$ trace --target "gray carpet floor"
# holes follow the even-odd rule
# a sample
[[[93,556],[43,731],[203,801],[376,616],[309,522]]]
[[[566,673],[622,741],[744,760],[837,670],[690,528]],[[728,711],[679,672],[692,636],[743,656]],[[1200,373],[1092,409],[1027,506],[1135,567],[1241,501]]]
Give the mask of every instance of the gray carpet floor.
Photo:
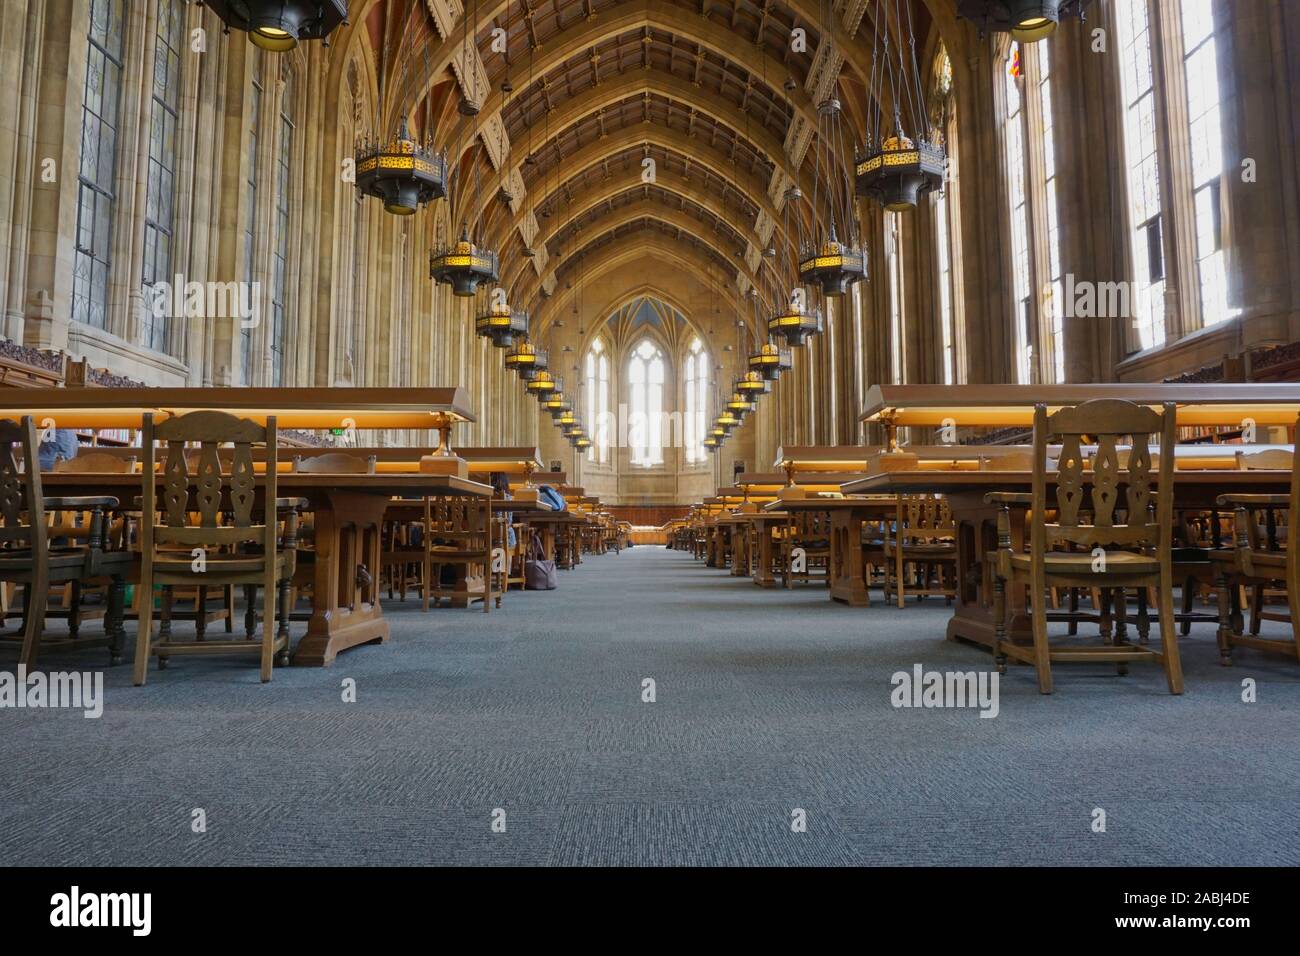
[[[889,676],[918,662],[937,670],[988,670],[989,654],[942,638],[949,611],[939,602],[905,608],[836,606],[819,587],[764,591],[676,552],[646,547],[589,559],[549,593],[511,594],[500,611],[420,610],[416,601],[384,603],[393,625],[392,643],[349,650],[329,669],[284,668],[263,686],[252,663],[235,659],[183,660],[134,689],[128,665],[107,671],[105,712],[97,721],[69,711],[0,709],[0,864],[615,864],[1299,864],[1300,666],[1246,650],[1231,670],[1219,667],[1211,628],[1200,625],[1183,644],[1188,693],[1171,698],[1156,667],[1059,666],[1056,695],[1041,697],[1030,668],[1014,668],[1001,683],[1000,716],[981,720],[975,710],[894,709]],[[104,652],[88,650],[43,661],[58,670],[100,668]],[[1258,681],[1258,703],[1240,700],[1244,677]],[[357,702],[342,702],[344,679],[356,680]],[[1106,832],[1092,831],[1096,808],[1106,810]],[[641,701],[645,678],[655,681],[656,701]],[[795,810],[806,813],[806,833],[791,829]],[[207,832],[195,833],[191,821],[201,808]],[[492,829],[497,809],[504,811],[504,833]],[[0,669],[15,669],[11,648]]]

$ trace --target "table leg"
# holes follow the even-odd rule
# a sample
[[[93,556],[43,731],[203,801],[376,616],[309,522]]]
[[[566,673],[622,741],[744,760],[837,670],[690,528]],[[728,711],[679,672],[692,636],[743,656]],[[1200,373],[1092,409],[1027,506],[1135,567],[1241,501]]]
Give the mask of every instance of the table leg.
[[[300,666],[329,666],[339,652],[366,643],[386,643],[391,635],[377,596],[377,577],[381,556],[381,530],[384,513],[389,503],[386,496],[328,490],[313,501],[316,545],[316,559],[313,581],[312,610],[306,634],[299,643],[293,655],[293,664]],[[341,599],[345,593],[351,606]]]
[[[772,530],[765,520],[755,523],[757,542],[756,546],[757,554],[757,560],[753,580],[756,585],[766,588],[772,588],[777,586],[777,582],[773,572],[773,561]]]
[[[947,627],[947,639],[965,640],[991,648],[994,640],[993,589],[993,571],[984,557],[996,549],[997,539],[996,527],[998,508],[985,503],[982,494],[951,495],[949,499],[957,529],[957,594],[954,605],[954,614]],[[1009,589],[1006,595],[1009,617],[1006,638],[1017,641],[1032,642],[1032,626],[1027,612],[1024,589]],[[1013,508],[1011,530],[1013,549],[1023,549],[1025,531],[1022,510]]]
[[[865,571],[861,543],[861,531],[865,516],[855,510],[837,509],[831,512],[831,576],[830,598],[855,606],[869,606],[870,596],[865,581]]]

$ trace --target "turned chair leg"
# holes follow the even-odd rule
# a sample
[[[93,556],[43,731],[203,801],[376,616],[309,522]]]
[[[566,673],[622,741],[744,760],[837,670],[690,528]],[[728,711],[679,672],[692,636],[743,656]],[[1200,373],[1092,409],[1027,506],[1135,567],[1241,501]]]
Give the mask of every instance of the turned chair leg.
[[[1032,624],[1035,655],[1035,664],[1041,693],[1045,695],[1053,693],[1053,680],[1051,672],[1045,589],[1034,587],[1032,596]]]
[[[23,637],[20,659],[20,663],[30,671],[36,667],[40,639],[43,631],[49,588],[47,578],[38,571],[32,582],[26,586],[24,596]]]
[[[245,632],[246,640],[253,641],[255,636],[257,614],[256,609],[256,600],[257,588],[253,585],[243,585],[246,604],[244,619]]]
[[[998,673],[1005,674],[1007,666],[1007,656],[1003,647],[1007,637],[1007,628],[1006,581],[1000,576],[994,575],[994,641],[993,652],[995,665]]]
[[[286,577],[279,582],[279,612],[277,624],[277,644],[282,638],[284,645],[278,655],[276,662],[277,666],[288,666],[290,662],[290,655],[289,642],[290,636],[288,623],[292,606],[290,580]]]
[[[1232,594],[1235,588],[1226,572],[1220,572],[1216,578],[1217,603],[1219,620],[1216,635],[1220,656],[1220,662],[1222,666],[1231,666],[1231,637],[1232,633],[1231,614],[1231,606]]]
[[[124,625],[125,581],[121,576],[115,576],[111,580],[108,590],[108,601],[105,622],[106,631],[109,635],[110,667],[122,664],[126,633]]]
[[[1172,591],[1172,579],[1165,574],[1158,589],[1159,611],[1159,623],[1163,653],[1163,662],[1166,673],[1168,686],[1171,694],[1179,695],[1183,693],[1183,675],[1174,618]]]

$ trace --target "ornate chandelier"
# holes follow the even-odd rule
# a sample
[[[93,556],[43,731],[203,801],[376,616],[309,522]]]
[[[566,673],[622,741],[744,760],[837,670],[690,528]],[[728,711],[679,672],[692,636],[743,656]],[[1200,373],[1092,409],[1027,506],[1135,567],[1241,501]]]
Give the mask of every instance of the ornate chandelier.
[[[801,304],[802,295],[795,295],[788,306],[769,318],[767,325],[769,336],[782,336],[790,346],[800,346],[812,335],[820,333],[823,329],[823,317],[820,309],[809,309],[806,303]]]
[[[958,15],[973,22],[982,36],[988,32],[1009,33],[1016,40],[1023,43],[1037,42],[1053,34],[1063,17],[1076,16],[1082,21],[1086,19],[1086,8],[1092,0],[957,0]]]
[[[777,380],[782,373],[791,369],[793,365],[792,352],[768,341],[758,351],[749,354],[747,362],[751,374],[756,372],[769,382]]]
[[[491,339],[496,348],[508,348],[513,345],[518,337],[526,336],[529,329],[529,316],[527,312],[512,309],[504,297],[493,302],[487,310],[476,316],[475,323],[476,334]]]
[[[743,421],[744,416],[755,409],[756,405],[752,399],[736,390],[725,404],[726,411],[737,417],[738,420]]]
[[[544,370],[549,367],[547,352],[538,349],[526,340],[520,340],[506,355],[504,359],[505,366],[513,370],[526,382],[531,381],[538,371]]]
[[[536,396],[543,397],[557,390],[557,383],[553,378],[551,373],[545,369],[539,369],[531,379],[526,382],[525,388],[528,393]]]
[[[748,396],[752,400],[761,395],[768,394],[771,389],[771,382],[758,371],[750,370],[734,383],[736,392],[743,396]]]
[[[572,405],[564,396],[561,390],[557,388],[546,396],[539,398],[539,404],[543,410],[549,412],[555,421],[562,415],[572,411]]]
[[[837,97],[831,96],[820,105],[815,168],[814,193],[811,209],[812,223],[804,230],[804,217],[798,217],[801,231],[798,267],[801,282],[818,285],[826,296],[842,296],[849,287],[866,277],[866,262],[864,252],[857,235],[856,218],[853,208],[853,188],[848,176],[847,152],[844,148],[841,126],[841,104]]]
[[[914,209],[922,193],[941,187],[946,170],[946,154],[931,130],[917,58],[910,3],[905,0],[883,0],[878,10],[873,43],[872,76],[868,99],[870,104],[865,143],[855,162],[856,194],[870,198],[892,212]],[[884,127],[887,104],[892,107],[892,121],[887,131]]]
[[[348,9],[346,0],[198,0],[199,6],[208,6],[227,28],[247,32],[252,43],[261,48],[273,52],[285,52],[296,47],[300,40],[325,39],[334,29],[347,20]]]
[[[422,144],[413,140],[403,117],[396,137],[387,142],[364,142],[358,144],[355,157],[356,188],[364,195],[376,197],[383,201],[385,212],[396,215],[411,215],[424,204],[446,196],[447,176],[446,155],[435,153],[429,140]]]
[[[471,241],[467,225],[462,230],[461,239],[449,246],[444,244],[432,250],[430,262],[430,275],[437,282],[450,285],[455,296],[462,297],[473,297],[480,283],[499,281],[499,259],[494,251],[481,248]]]

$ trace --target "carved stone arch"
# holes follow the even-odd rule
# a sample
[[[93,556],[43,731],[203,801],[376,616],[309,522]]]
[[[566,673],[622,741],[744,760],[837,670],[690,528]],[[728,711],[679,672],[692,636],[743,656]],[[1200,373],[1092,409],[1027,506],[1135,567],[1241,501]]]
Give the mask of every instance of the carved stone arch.
[[[706,245],[713,246],[713,241],[704,231],[702,223],[675,210],[665,209],[659,204],[639,203],[619,210],[607,220],[600,220],[600,230],[593,238],[599,238],[621,226],[640,219],[651,219],[658,220],[693,236]],[[549,277],[555,275],[559,265],[550,261],[543,273],[535,278],[525,277],[521,289],[520,301],[531,303],[535,300],[538,290]],[[756,275],[742,259],[736,263],[736,270],[751,283],[761,288]],[[581,247],[585,248],[594,240],[590,240]]]
[[[637,240],[635,244],[627,243],[609,245],[597,251],[584,265],[584,275],[593,280],[630,262],[648,257],[667,265],[687,270],[701,286],[709,283],[702,278],[714,267],[711,260],[707,260],[704,252],[693,246],[682,246],[671,243],[661,234],[648,231],[641,234],[633,233],[628,238]],[[557,316],[562,316],[576,293],[572,290],[562,290],[545,302],[545,306],[533,314],[538,328],[543,332]]]

